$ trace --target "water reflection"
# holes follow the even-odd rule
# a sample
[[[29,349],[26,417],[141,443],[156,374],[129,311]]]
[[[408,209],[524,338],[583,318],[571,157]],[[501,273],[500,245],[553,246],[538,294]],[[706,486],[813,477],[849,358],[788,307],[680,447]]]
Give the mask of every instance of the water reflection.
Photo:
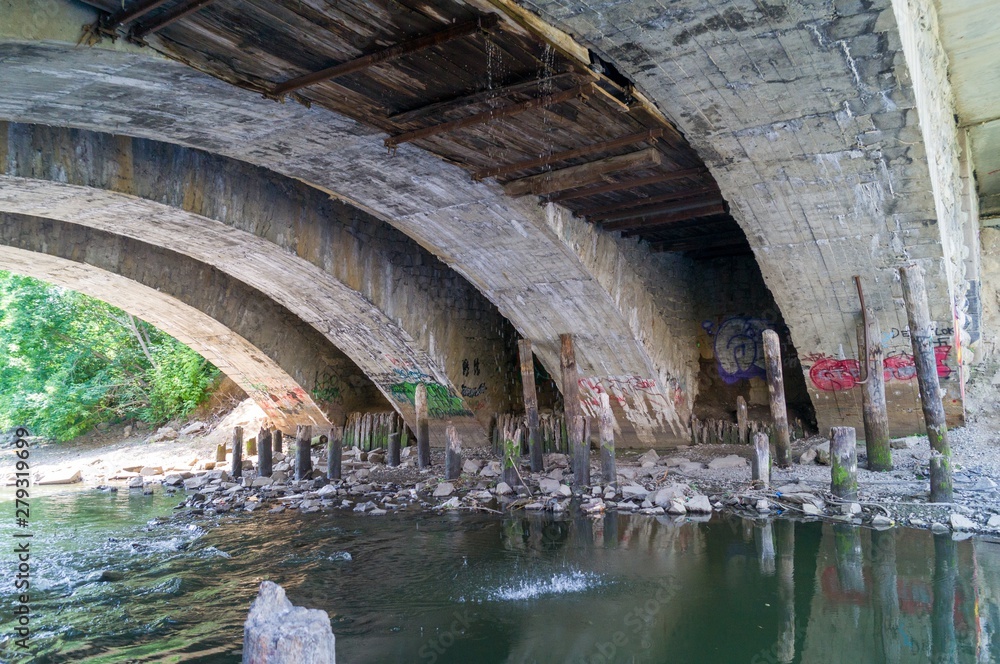
[[[166,660],[236,663],[244,613],[262,577],[284,584],[293,602],[328,610],[333,621],[340,659],[352,662],[727,662],[769,663],[1000,662],[1000,546],[980,540],[956,541],[911,530],[871,531],[850,525],[714,518],[708,523],[610,513],[596,519],[523,514],[505,518],[474,515],[363,517],[338,512],[303,515],[228,515],[202,535],[182,525],[144,527],[153,512],[168,513],[171,502],[146,502],[132,512],[132,498],[76,493],[40,501],[40,541],[48,559],[39,573],[67,577],[66,583],[41,583],[37,601],[40,662]],[[93,572],[111,567],[126,573],[121,582],[95,583]],[[0,613],[9,610],[11,596],[0,596]]]

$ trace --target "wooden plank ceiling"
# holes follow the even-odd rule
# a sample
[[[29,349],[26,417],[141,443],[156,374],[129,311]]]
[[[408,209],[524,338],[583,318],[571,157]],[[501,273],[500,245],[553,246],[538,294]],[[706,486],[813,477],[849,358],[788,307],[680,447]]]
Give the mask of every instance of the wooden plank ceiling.
[[[398,0],[124,0],[86,0],[104,12],[89,37],[124,38],[150,46],[211,75],[275,99],[290,98],[336,111],[389,133],[387,149],[410,142],[468,170],[474,179],[495,178],[511,196],[537,196],[541,202],[554,201],[604,228],[646,240],[655,251],[680,251],[705,258],[750,252],[745,236],[730,215],[712,176],[681,134],[610,66],[507,0],[429,1]]]

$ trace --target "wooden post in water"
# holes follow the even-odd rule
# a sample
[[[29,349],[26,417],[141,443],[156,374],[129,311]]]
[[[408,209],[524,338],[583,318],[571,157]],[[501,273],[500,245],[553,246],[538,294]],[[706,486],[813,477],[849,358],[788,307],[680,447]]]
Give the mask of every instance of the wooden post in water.
[[[450,422],[446,429],[445,472],[445,478],[448,480],[459,479],[462,469],[462,450],[461,441],[454,426]]]
[[[397,467],[400,465],[401,447],[401,435],[399,431],[389,433],[387,463],[389,467]]]
[[[273,467],[272,460],[272,437],[270,432],[266,426],[262,426],[259,431],[258,436],[258,475],[262,477],[271,477]]]
[[[532,472],[539,472],[543,470],[542,444],[539,435],[539,424],[538,401],[534,375],[534,364],[530,339],[520,339],[518,345],[528,434],[529,455]]]
[[[312,430],[311,425],[298,425],[296,435],[296,456],[295,479],[298,481],[308,478],[312,470],[311,452]]]
[[[755,485],[758,485],[765,489],[769,488],[771,459],[770,458],[770,446],[768,437],[766,433],[761,432],[754,434],[752,461],[752,479]]]
[[[775,464],[782,468],[789,467],[790,439],[787,412],[784,389],[779,337],[774,330],[763,330],[763,342],[766,365],[766,376],[768,384],[771,411],[774,420],[775,440]]]
[[[875,652],[883,662],[899,662],[901,653],[900,618],[900,608],[896,562],[895,530],[881,531],[873,528],[871,532],[871,550],[872,604],[874,624]]]
[[[748,414],[746,401],[742,395],[737,397],[737,417],[739,444],[748,444]]]
[[[431,465],[430,455],[429,436],[428,403],[427,386],[421,383],[416,386],[415,395],[415,405],[417,421],[417,428],[416,432],[417,444],[417,453],[418,469],[424,469]]]
[[[582,417],[578,383],[579,379],[576,363],[573,339],[572,334],[560,334],[561,349],[560,358],[565,418],[569,435],[574,477],[574,486],[581,487],[589,485],[589,441],[584,441],[584,423]]]
[[[522,440],[522,431],[520,427],[515,430],[509,429],[505,429],[502,434],[502,452],[503,456],[502,467],[502,478],[505,483],[512,487],[516,487],[521,484],[521,480],[518,470]]]
[[[794,576],[794,531],[796,522],[782,518],[774,523],[776,537],[778,589],[778,618],[779,628],[776,653],[778,662],[782,664],[791,664],[795,658],[795,599]]]
[[[331,430],[327,458],[327,479],[331,481],[338,480],[342,478],[343,433],[344,427],[333,426]]]
[[[602,479],[605,484],[615,484],[617,480],[613,414],[610,407],[609,397],[605,392],[598,395],[600,407],[599,423],[600,453],[602,472]]]
[[[867,336],[863,320],[858,327],[859,362],[867,362],[867,380],[862,386],[862,396],[866,451],[868,460],[868,469],[874,471],[892,471],[892,461],[885,391],[883,352],[879,323],[870,309],[866,314],[868,322]]]
[[[273,432],[272,440],[274,453],[283,453],[283,432],[279,429],[275,428]]]
[[[931,449],[930,470],[930,502],[952,502],[953,488],[951,466],[951,454],[947,434],[947,428],[934,351],[934,330],[931,323],[923,275],[918,266],[900,267],[900,273],[921,402]]]
[[[848,501],[856,501],[858,496],[856,438],[855,429],[851,427],[832,427],[831,432],[830,459],[831,463],[831,491],[835,496]]]
[[[243,428],[239,426],[234,427],[232,450],[232,455],[231,470],[230,474],[232,478],[238,478],[242,477],[242,463],[243,441]]]

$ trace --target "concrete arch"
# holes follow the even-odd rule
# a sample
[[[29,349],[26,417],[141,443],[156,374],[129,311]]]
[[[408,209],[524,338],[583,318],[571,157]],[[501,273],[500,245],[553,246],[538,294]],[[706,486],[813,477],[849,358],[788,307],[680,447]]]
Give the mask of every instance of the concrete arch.
[[[76,290],[112,304],[156,326],[203,355],[248,393],[280,428],[293,432],[296,424],[309,423],[323,427],[359,408],[390,407],[376,388],[350,360],[307,323],[256,290],[218,270],[182,254],[113,233],[58,220],[20,214],[0,213],[0,266],[8,270]],[[320,407],[311,395],[326,371],[337,375],[343,388]]]
[[[327,112],[268,102],[156,57],[95,49],[74,49],[51,43],[5,42],[0,47],[5,66],[0,74],[6,93],[0,103],[0,118],[108,131],[182,144],[252,163],[304,181],[347,200],[387,221],[444,261],[490,299],[520,334],[532,340],[539,358],[552,375],[558,375],[558,334],[574,333],[585,397],[588,391],[611,391],[622,443],[687,441],[687,423],[697,384],[696,333],[686,259],[674,256],[651,256],[635,244],[598,231],[555,208],[541,209],[529,201],[511,201],[492,183],[471,183],[465,173],[419,150],[404,145],[394,157],[386,156],[379,135],[367,128]],[[62,73],[67,67],[73,69],[72,82]]]

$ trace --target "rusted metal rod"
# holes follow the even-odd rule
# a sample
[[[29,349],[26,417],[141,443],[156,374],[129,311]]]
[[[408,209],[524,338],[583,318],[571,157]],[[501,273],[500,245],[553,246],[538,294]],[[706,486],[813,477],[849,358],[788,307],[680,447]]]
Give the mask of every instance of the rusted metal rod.
[[[494,28],[500,20],[496,14],[487,14],[477,19],[452,26],[425,36],[415,38],[334,66],[315,72],[297,77],[275,85],[272,94],[279,96],[321,82],[361,71],[384,62],[391,60],[482,31]]]
[[[158,31],[181,19],[200,10],[216,0],[194,0],[192,1],[185,1],[176,6],[173,10],[167,13],[152,23],[146,24],[138,25],[130,32],[130,37],[135,40],[140,40],[148,35]]]

